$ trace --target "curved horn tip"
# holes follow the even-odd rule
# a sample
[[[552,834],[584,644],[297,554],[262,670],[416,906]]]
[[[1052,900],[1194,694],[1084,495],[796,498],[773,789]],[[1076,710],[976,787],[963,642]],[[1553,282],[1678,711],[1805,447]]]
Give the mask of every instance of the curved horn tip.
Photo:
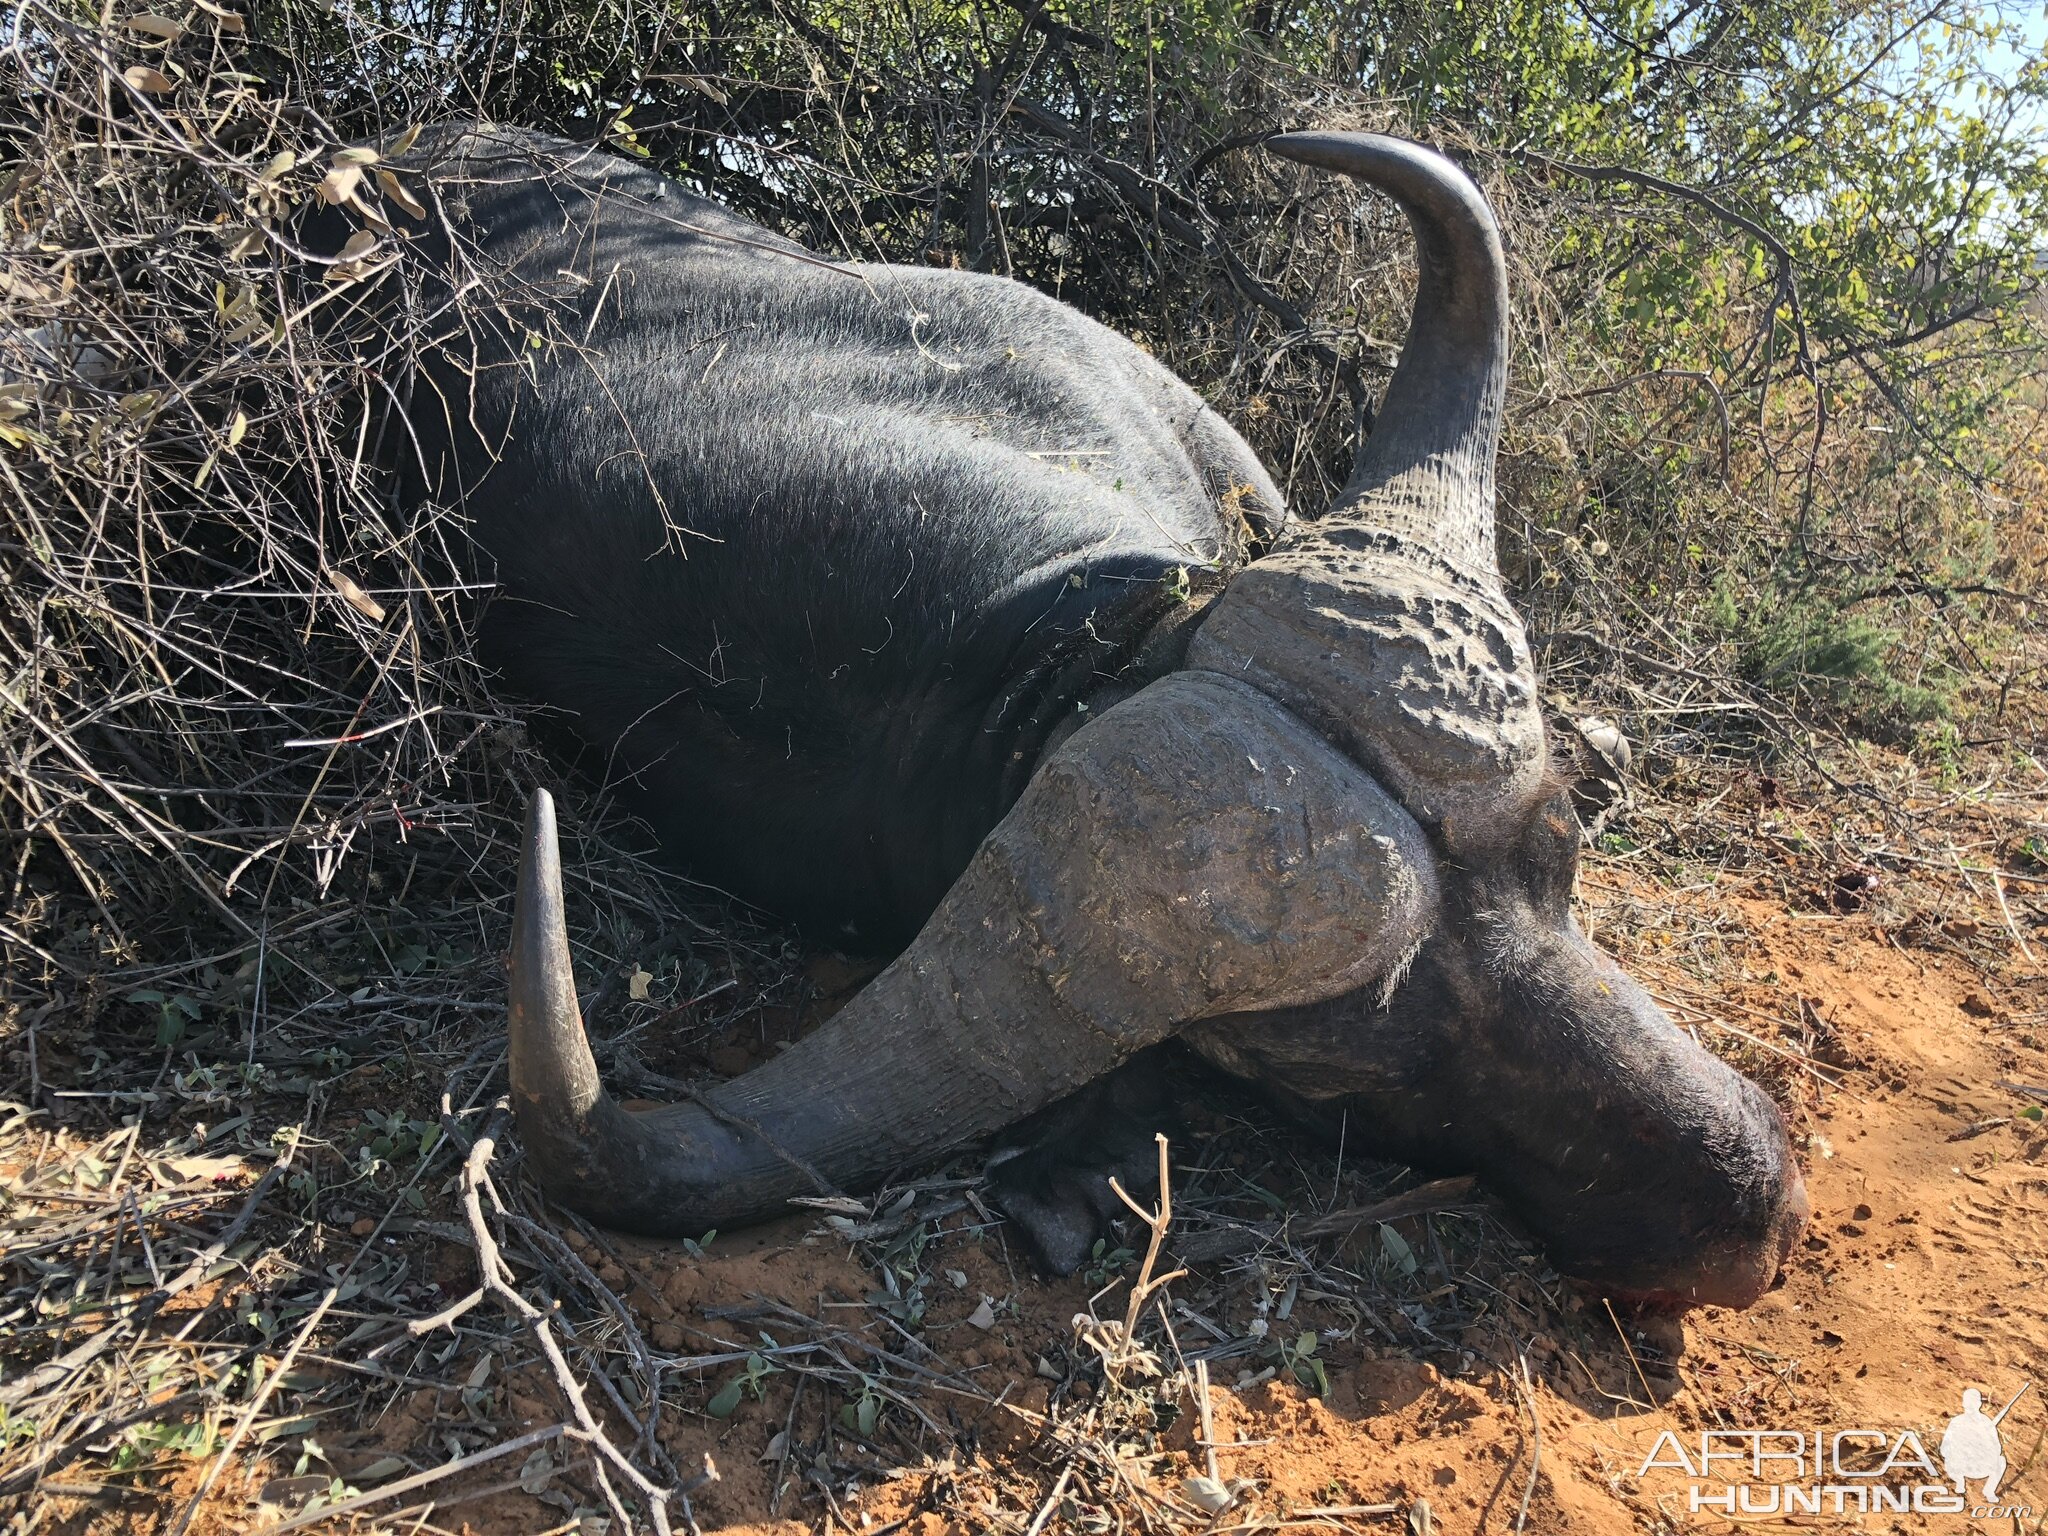
[[[1495,226],[1491,210],[1469,173],[1446,153],[1413,140],[1374,132],[1339,130],[1307,130],[1271,136],[1263,146],[1286,159],[1364,180],[1403,201],[1420,198],[1444,214],[1461,207],[1464,215],[1489,230]]]
[[[1264,147],[1288,159],[1336,171],[1364,174],[1372,164],[1390,159],[1454,167],[1455,163],[1440,151],[1417,141],[1397,136],[1360,130],[1310,129],[1274,135],[1263,141]]]
[[[554,960],[557,948],[566,962],[567,950],[557,818],[553,798],[547,789],[536,786],[529,796],[514,905],[515,965],[519,958]]]
[[[1263,142],[1282,157],[1346,176],[1387,195],[1403,209],[1416,239],[1419,273],[1408,337],[1374,425],[1331,512],[1357,516],[1496,589],[1499,582],[1493,536],[1494,462],[1506,380],[1508,300],[1501,230],[1480,188],[1454,160],[1423,144],[1383,134],[1329,129],[1275,135]]]
[[[1412,142],[1387,135],[1365,131],[1308,129],[1273,134],[1263,141],[1264,147],[1284,157],[1304,163],[1323,165],[1333,169],[1342,169],[1341,159],[1348,153],[1399,146],[1415,148]]]

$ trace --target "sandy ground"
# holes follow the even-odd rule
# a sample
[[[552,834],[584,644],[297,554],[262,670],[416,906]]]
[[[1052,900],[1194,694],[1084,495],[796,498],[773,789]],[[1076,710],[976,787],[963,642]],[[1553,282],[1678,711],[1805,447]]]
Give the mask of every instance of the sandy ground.
[[[1129,1276],[1037,1282],[960,1189],[900,1266],[925,1278],[921,1316],[904,1328],[877,1291],[877,1255],[804,1218],[718,1238],[703,1255],[675,1245],[577,1237],[578,1252],[626,1301],[653,1349],[674,1355],[831,1339],[833,1377],[777,1370],[714,1415],[717,1392],[739,1378],[734,1363],[669,1377],[662,1442],[682,1467],[712,1456],[723,1475],[691,1501],[701,1529],[731,1533],[1208,1530],[1663,1532],[1748,1524],[1807,1530],[2048,1529],[2048,1085],[2042,991],[1988,980],[1956,960],[1900,948],[1868,917],[1800,913],[1704,890],[1680,899],[1716,938],[1716,1011],[1756,1038],[1734,1042],[1789,1106],[1817,1214],[1782,1282],[1752,1310],[1629,1317],[1555,1279],[1532,1252],[1439,1240],[1466,1217],[1427,1214],[1388,1222],[1417,1263],[1370,1306],[1256,1253],[1210,1264],[1174,1284],[1166,1378],[1210,1339],[1317,1328],[1326,1396],[1259,1351],[1215,1361],[1208,1397],[1217,1474],[1236,1500],[1210,1522],[1160,1521],[1161,1509],[1191,1510],[1184,1480],[1207,1463],[1196,1389],[1135,1377],[1122,1389],[1075,1329],[1075,1315],[1121,1316]],[[447,1425],[486,1418],[508,1434],[556,1423],[564,1408],[538,1370],[480,1370],[473,1402],[436,1386],[371,1394],[354,1429],[330,1423],[321,1440],[333,1468],[348,1476],[396,1450],[431,1466]],[[1838,1510],[1769,1514],[1784,1482],[1939,1493],[1940,1435],[1971,1386],[1993,1412],[2020,1393],[1999,1426],[2008,1468],[1997,1515]],[[459,1530],[486,1536],[571,1529],[590,1492],[582,1454],[559,1443],[437,1491],[465,1498],[388,1529]],[[275,1463],[229,1479],[197,1530],[260,1530],[246,1496],[285,1469]],[[1648,928],[1625,957],[1657,988],[1698,998],[1700,981]],[[1362,1274],[1386,1274],[1389,1240],[1375,1221],[1321,1247]],[[75,1530],[156,1529],[143,1509],[77,1505]],[[434,1261],[450,1295],[469,1284],[469,1255],[451,1245]],[[1840,1467],[1811,1472],[1813,1442],[1845,1431]],[[847,1388],[867,1365],[878,1385],[867,1418]],[[1808,1460],[1748,1465],[1756,1448]],[[1694,1475],[1704,1431],[1719,1459]],[[1455,1335],[1431,1327],[1447,1306],[1461,1319]]]
[[[1840,1088],[1823,1088],[1806,1072],[1786,1088],[1807,1158],[1816,1220],[1781,1284],[1747,1313],[1700,1309],[1682,1319],[1621,1318],[1595,1298],[1533,1285],[1439,1352],[1380,1351],[1364,1336],[1324,1346],[1328,1397],[1276,1378],[1238,1390],[1223,1368],[1210,1394],[1220,1474],[1241,1496],[1217,1530],[1282,1519],[1360,1528],[1514,1529],[1528,1491],[1526,1529],[1598,1533],[1717,1528],[1730,1522],[1714,1502],[1736,1491],[1741,1522],[1908,1531],[1935,1523],[2037,1532],[2048,1502],[2048,1129],[2026,1112],[2048,1098],[2048,1054],[2024,993],[1999,1001],[1959,966],[1895,947],[1865,919],[1798,914],[1747,900],[1729,908],[1740,959],[1729,1008],[1804,1020]],[[875,1447],[875,1477],[822,1511],[796,1458],[762,1458],[822,1434],[825,1404],[792,1402],[794,1386],[772,1379],[728,1420],[681,1418],[670,1440],[680,1459],[711,1450],[726,1476],[694,1503],[703,1528],[734,1532],[904,1528],[929,1536],[1015,1522],[999,1497],[978,1511],[957,1469],[980,1458],[1041,1475],[1060,1461],[1062,1442],[1038,1421],[1050,1409],[1086,1420],[1089,1388],[1050,1381],[1037,1362],[1075,1358],[1072,1315],[1087,1306],[1087,1284],[1035,1285],[978,1235],[941,1236],[923,1262],[968,1278],[935,1296],[922,1328],[927,1343],[1004,1400],[993,1410],[925,1393],[923,1407],[955,1432],[953,1455],[919,1465]],[[743,1339],[745,1326],[709,1314],[763,1297],[808,1313],[841,1300],[852,1318],[874,1281],[846,1252],[787,1222],[698,1260],[652,1244],[621,1249],[636,1282],[631,1299],[664,1343],[680,1342],[683,1327]],[[1907,1486],[1941,1481],[1903,1457],[1882,1480],[1866,1476],[1910,1429],[1933,1460],[1965,1387],[1978,1387],[1993,1411],[2031,1383],[1999,1426],[2010,1468],[1996,1518],[1855,1510],[1758,1517],[1778,1482]],[[1844,1442],[1841,1473],[1768,1464],[1759,1478],[1742,1458],[1755,1443],[1725,1433],[1707,1447],[1725,1457],[1694,1478],[1702,1430],[1798,1431],[1807,1438],[1864,1429],[1886,1437]],[[1132,1478],[1170,1490],[1202,1462],[1192,1411],[1129,1457]],[[1042,1529],[1117,1529],[1114,1497],[1048,1499]],[[526,1528],[540,1517],[505,1507],[469,1516],[476,1532]],[[985,1294],[1010,1305],[985,1334],[965,1321]],[[1424,1218],[1394,1224],[1420,1249]],[[1541,1458],[1532,1457],[1531,1404],[1541,1427]],[[1304,1514],[1384,1505],[1387,1513]],[[1765,1451],[1796,1452],[1781,1434]]]

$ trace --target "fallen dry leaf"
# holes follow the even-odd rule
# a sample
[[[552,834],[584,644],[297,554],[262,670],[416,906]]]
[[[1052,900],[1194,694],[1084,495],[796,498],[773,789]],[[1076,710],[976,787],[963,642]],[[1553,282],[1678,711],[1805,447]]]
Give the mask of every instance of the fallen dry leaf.
[[[348,165],[336,167],[325,174],[318,186],[318,193],[322,200],[333,206],[339,206],[347,202],[355,193],[363,177],[363,172],[360,166]]]
[[[375,623],[382,623],[386,616],[386,611],[383,606],[367,594],[348,576],[330,567],[326,573],[330,582],[340,596],[359,612]]]
[[[184,1181],[212,1181],[241,1176],[251,1172],[249,1166],[241,1157],[232,1155],[214,1156],[169,1157],[158,1160]]]
[[[168,42],[173,42],[183,35],[185,29],[181,23],[159,13],[141,12],[126,18],[124,24],[129,30]]]

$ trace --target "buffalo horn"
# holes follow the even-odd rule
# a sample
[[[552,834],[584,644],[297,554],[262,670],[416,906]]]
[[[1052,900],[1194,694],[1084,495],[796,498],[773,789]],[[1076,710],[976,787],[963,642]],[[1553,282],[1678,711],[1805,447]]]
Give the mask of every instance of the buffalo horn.
[[[1235,680],[1185,672],[1170,675],[1098,717],[1050,754],[908,949],[826,1024],[767,1063],[680,1104],[629,1114],[603,1091],[585,1035],[571,976],[553,806],[545,791],[533,795],[514,923],[509,1016],[512,1102],[531,1166],[549,1193],[590,1218],[635,1231],[690,1235],[779,1213],[791,1197],[866,1187],[1005,1128],[1198,1018],[1332,997],[1388,975],[1413,951],[1436,899],[1427,845],[1417,825],[1360,771],[1287,711]]]
[[[1418,281],[1408,336],[1369,435],[1360,443],[1351,476],[1322,522],[1379,530],[1470,575],[1498,583],[1494,543],[1494,468],[1504,397],[1508,349],[1505,267],[1499,230],[1483,194],[1457,166],[1434,150],[1403,140],[1365,133],[1303,132],[1268,139],[1265,147],[1291,159],[1358,178],[1390,196],[1406,211],[1417,242]]]
[[[1406,211],[1417,239],[1419,272],[1411,327],[1380,412],[1341,493],[1319,520],[1299,522],[1274,552],[1239,573],[1209,611],[1188,652],[1188,663],[1248,681],[1308,719],[1379,780],[1451,849],[1472,854],[1513,834],[1541,788],[1545,756],[1543,728],[1525,632],[1504,594],[1494,547],[1494,475],[1507,361],[1505,268],[1499,232],[1481,192],[1450,160],[1422,146],[1373,134],[1313,131],[1270,138],[1268,147],[1287,157],[1349,174],[1387,193]]]

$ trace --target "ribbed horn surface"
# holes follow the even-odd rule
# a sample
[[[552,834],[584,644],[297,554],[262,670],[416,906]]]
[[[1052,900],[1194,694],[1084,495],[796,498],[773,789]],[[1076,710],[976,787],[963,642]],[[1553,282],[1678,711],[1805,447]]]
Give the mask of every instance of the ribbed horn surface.
[[[1247,681],[1307,718],[1390,789],[1413,815],[1453,849],[1480,849],[1518,827],[1542,781],[1545,749],[1535,675],[1522,626],[1502,591],[1494,545],[1494,478],[1507,360],[1505,267],[1498,228],[1479,189],[1448,159],[1419,145],[1368,133],[1313,132],[1280,136],[1266,142],[1281,155],[1355,177],[1388,194],[1406,210],[1417,239],[1419,271],[1413,320],[1382,408],[1345,488],[1320,521],[1301,522],[1277,551],[1237,574],[1209,612],[1188,653],[1188,664]]]

